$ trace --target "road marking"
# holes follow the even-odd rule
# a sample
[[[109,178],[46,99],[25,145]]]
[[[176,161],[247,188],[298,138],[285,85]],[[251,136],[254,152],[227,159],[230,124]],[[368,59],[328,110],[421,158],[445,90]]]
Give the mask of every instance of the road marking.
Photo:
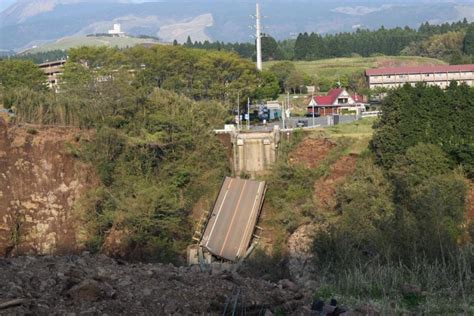
[[[222,246],[221,250],[219,254],[221,256],[227,242],[230,232],[232,229],[233,223],[237,213],[238,208],[239,208],[242,197],[246,187],[247,181],[245,181],[235,209],[234,212],[231,222]]]
[[[247,236],[247,232],[248,232],[251,220],[253,217],[253,215],[255,208],[256,203],[260,195],[260,191],[261,189],[262,183],[260,183],[258,189],[250,215],[249,219],[246,226],[243,237]],[[240,255],[241,249],[243,245],[241,244],[244,242],[244,238],[242,238],[239,247],[237,254],[238,257]]]
[[[228,185],[224,196],[219,209],[218,211],[214,222],[208,237],[208,239],[205,246],[208,247],[208,244],[210,240],[217,222],[222,209],[227,195],[229,191],[229,189],[233,180],[232,178],[229,182],[229,185]]]

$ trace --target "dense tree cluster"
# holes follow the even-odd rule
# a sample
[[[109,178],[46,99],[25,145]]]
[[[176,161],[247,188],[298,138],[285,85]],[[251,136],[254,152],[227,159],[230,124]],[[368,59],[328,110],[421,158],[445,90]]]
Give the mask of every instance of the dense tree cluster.
[[[41,70],[34,64],[30,61],[20,60],[0,60],[0,107],[4,106],[9,108],[15,105],[17,100],[25,98],[32,99],[26,96],[33,96],[31,95],[41,94],[46,92],[46,77],[42,70]]]
[[[462,63],[471,62],[473,53],[471,48],[473,43],[474,23],[470,23],[465,19],[461,21],[436,25],[425,22],[417,30],[408,27],[388,29],[382,27],[376,30],[358,29],[354,32],[346,32],[322,35],[315,33],[300,33],[296,39],[277,41],[268,35],[262,38],[262,52],[263,60],[313,60],[338,57],[347,57],[355,54],[366,57],[376,54],[381,54],[394,56],[403,55],[423,56],[443,59],[453,63]],[[233,51],[245,58],[251,58],[255,61],[255,43],[247,43],[199,42],[193,42],[189,37],[184,46],[205,49]]]
[[[65,50],[54,50],[50,51],[33,53],[25,53],[18,55],[17,55],[13,58],[17,59],[26,60],[30,60],[34,63],[36,64],[40,64],[45,62],[59,60],[65,60],[67,57],[67,51]]]
[[[48,124],[57,119],[61,124],[87,125],[91,115],[97,115],[101,113],[99,105],[94,105],[87,111],[77,104],[71,103],[69,98],[62,98],[63,94],[80,90],[85,94],[109,89],[113,90],[114,82],[119,77],[126,77],[133,86],[148,90],[155,88],[161,88],[185,95],[195,100],[219,100],[232,109],[235,105],[239,95],[242,102],[246,102],[247,98],[263,100],[277,98],[279,90],[276,78],[270,73],[258,72],[253,63],[229,52],[209,51],[171,46],[155,46],[149,49],[140,46],[122,50],[103,47],[84,47],[68,50],[69,57],[60,81],[62,93],[56,96],[46,90],[41,97],[45,106],[43,110],[48,113]],[[39,102],[30,98],[40,95],[17,90],[44,88],[45,76],[32,62],[11,59],[0,61],[0,81],[3,87],[9,90],[3,94],[4,103],[8,107],[15,106],[17,114],[24,113],[26,117],[19,115],[17,120],[34,121],[45,119],[45,115],[35,115],[30,109],[40,109],[34,105]],[[55,115],[52,110],[55,106],[62,114]],[[109,93],[99,94],[105,98]],[[74,111],[80,110],[80,114]]]
[[[445,92],[437,87],[421,85],[414,87],[408,85],[390,92],[383,103],[383,114],[374,127],[375,132],[370,145],[371,152],[366,152],[359,161],[355,172],[337,191],[337,210],[341,217],[327,225],[328,229],[319,231],[316,237],[315,251],[318,255],[318,266],[332,269],[347,268],[359,264],[399,262],[410,267],[421,261],[451,263],[474,236],[464,237],[469,234],[469,221],[464,221],[466,202],[466,177],[473,179],[474,153],[474,130],[472,124],[474,117],[474,89],[465,85],[459,86],[454,83]]]
[[[315,33],[304,33],[299,35],[295,44],[295,59],[300,60],[311,60],[327,58],[349,56],[352,54],[358,54],[362,56],[368,56],[378,53],[388,55],[399,55],[402,49],[412,42],[418,39],[416,31],[406,28],[385,29],[383,27],[375,31],[363,30],[359,29],[353,33],[342,33],[322,36]]]
[[[5,60],[0,62],[0,78],[6,106],[14,110],[16,122],[93,128],[97,131],[93,139],[84,141],[79,149],[70,148],[73,154],[93,166],[100,181],[98,186],[89,192],[76,208],[81,211],[90,249],[99,251],[106,239],[115,234],[124,236],[118,254],[135,259],[154,259],[162,261],[178,261],[190,239],[192,225],[189,215],[194,204],[203,196],[214,196],[223,176],[228,173],[227,158],[217,139],[212,136],[212,130],[221,126],[227,120],[238,96],[244,103],[248,97],[265,99],[277,95],[279,90],[278,81],[272,73],[256,71],[254,63],[229,52],[209,51],[173,46],[157,46],[150,49],[139,47],[121,50],[102,47],[84,47],[71,50],[61,78],[58,93],[45,88],[45,75],[31,61]]]
[[[382,117],[376,127],[376,131],[370,146],[375,155],[377,163],[387,169],[391,168],[399,159],[399,155],[404,154],[407,149],[420,143],[433,144],[440,147],[450,159],[452,165],[462,165],[471,178],[474,176],[474,125],[474,89],[464,85],[457,85],[454,81],[445,91],[436,86],[428,86],[418,85],[414,87],[407,85],[390,93],[384,101]]]
[[[45,80],[46,78],[43,72],[34,64],[30,61],[16,60],[2,60],[0,63],[0,84],[3,89],[10,89],[21,86],[29,88],[35,90],[42,90],[45,86]]]
[[[295,59],[300,60],[310,60],[326,58],[349,56],[352,54],[357,54],[363,56],[369,56],[375,54],[393,55],[401,55],[407,46],[415,46],[419,45],[428,46],[436,46],[436,43],[430,43],[438,41],[440,37],[435,35],[456,33],[450,37],[457,36],[455,44],[446,44],[451,51],[447,52],[431,51],[425,49],[425,53],[420,55],[438,58],[451,54],[455,51],[462,52],[462,48],[460,44],[464,38],[464,34],[468,28],[472,28],[473,23],[469,24],[466,19],[462,21],[450,24],[446,23],[441,25],[431,25],[427,22],[421,25],[418,30],[412,29],[408,27],[402,28],[387,29],[382,27],[374,31],[359,29],[352,33],[341,33],[323,36],[315,33],[307,33],[299,34],[295,44],[294,53]],[[420,54],[413,48],[411,50],[405,51],[416,55]]]
[[[214,42],[205,41],[203,42],[193,42],[189,36],[184,46],[193,48],[229,51],[237,53],[242,57],[251,59],[255,61],[256,59],[255,43],[226,43],[218,41]],[[264,61],[275,60],[285,60],[292,59],[293,55],[292,53],[294,42],[294,40],[277,41],[269,35],[262,36],[262,58]],[[174,44],[178,45],[176,41]]]
[[[101,73],[105,70],[114,72],[118,68],[134,71],[135,77],[135,83],[142,86],[162,88],[180,93],[197,100],[209,99],[218,100],[227,103],[236,101],[238,93],[242,99],[255,97],[256,89],[260,87],[259,98],[273,98],[278,91],[267,89],[266,85],[272,85],[267,78],[263,79],[262,74],[256,70],[254,64],[247,60],[241,58],[237,55],[229,52],[209,51],[173,46],[155,46],[149,49],[137,46],[126,50],[121,50],[101,48],[88,48],[72,49],[69,53],[69,66],[78,68],[86,65],[90,68],[100,69]],[[68,67],[64,75],[68,76]],[[266,90],[268,94],[261,93]]]

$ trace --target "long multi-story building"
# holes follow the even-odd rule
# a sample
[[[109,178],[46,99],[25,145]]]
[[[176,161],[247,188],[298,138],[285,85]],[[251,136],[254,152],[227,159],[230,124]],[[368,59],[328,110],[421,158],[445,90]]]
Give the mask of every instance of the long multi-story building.
[[[57,60],[49,62],[45,62],[37,66],[46,74],[48,87],[57,91],[59,78],[63,71],[64,65],[66,62],[67,61],[65,59],[61,60]]]
[[[442,88],[446,88],[453,80],[458,82],[459,84],[464,83],[470,86],[474,86],[474,64],[465,64],[463,65],[439,65],[425,66],[403,67],[387,67],[383,68],[367,69],[365,73],[369,87],[372,89],[380,87],[387,88],[395,88],[403,85],[407,83],[413,85],[419,82],[425,82],[429,85],[436,85]]]

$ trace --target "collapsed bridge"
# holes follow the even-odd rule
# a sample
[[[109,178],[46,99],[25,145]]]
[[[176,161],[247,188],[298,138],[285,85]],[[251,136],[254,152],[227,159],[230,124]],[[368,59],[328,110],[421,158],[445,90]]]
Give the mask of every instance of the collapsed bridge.
[[[245,257],[249,249],[254,233],[263,202],[266,189],[266,185],[264,181],[241,179],[226,177],[221,187],[220,191],[211,211],[209,213],[201,235],[198,239],[200,248],[218,258],[235,262]]]

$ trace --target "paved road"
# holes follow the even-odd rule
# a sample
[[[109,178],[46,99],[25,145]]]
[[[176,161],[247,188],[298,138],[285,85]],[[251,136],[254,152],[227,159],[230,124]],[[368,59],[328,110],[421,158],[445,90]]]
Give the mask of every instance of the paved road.
[[[246,254],[258,217],[265,190],[265,182],[250,180],[238,179],[226,177],[216,202],[202,239],[201,245],[217,256],[234,261]]]
[[[314,121],[312,117],[291,117],[287,119],[285,124],[287,128],[294,128],[298,127],[297,125],[298,121],[302,120],[307,122],[308,127],[314,126],[321,127],[325,127],[333,125],[332,117],[326,116],[322,117],[315,117]],[[272,122],[268,123],[266,127],[262,125],[252,125],[251,128],[253,130],[271,130],[274,125],[278,125],[281,129],[283,125],[282,121],[278,121],[276,122]],[[339,124],[349,123],[358,119],[355,115],[340,115],[339,118]]]

